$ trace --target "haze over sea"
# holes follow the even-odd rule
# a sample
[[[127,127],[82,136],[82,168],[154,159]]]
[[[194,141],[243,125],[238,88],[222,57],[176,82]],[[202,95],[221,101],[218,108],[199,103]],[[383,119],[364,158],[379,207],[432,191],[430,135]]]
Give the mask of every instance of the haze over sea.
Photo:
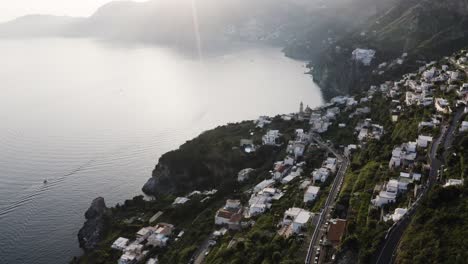
[[[38,39],[34,40],[0,40],[0,47],[0,219],[0,262],[37,264],[66,263],[74,256],[81,254],[77,241],[77,233],[84,221],[84,212],[96,196],[104,196],[109,207],[141,193],[141,188],[148,178],[160,155],[175,148],[205,130],[230,122],[254,119],[260,115],[273,115],[298,111],[300,100],[312,107],[322,104],[321,94],[310,75],[304,74],[304,63],[285,58],[279,49],[262,46],[238,46],[225,53],[205,56],[202,61],[181,55],[171,50],[154,46],[117,46],[86,39]],[[49,183],[43,184],[45,178]]]

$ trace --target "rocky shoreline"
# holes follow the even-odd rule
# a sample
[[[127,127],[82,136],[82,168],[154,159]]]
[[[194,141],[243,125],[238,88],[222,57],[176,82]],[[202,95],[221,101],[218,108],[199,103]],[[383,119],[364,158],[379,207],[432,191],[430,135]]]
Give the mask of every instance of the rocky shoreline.
[[[95,250],[98,246],[99,242],[102,240],[105,235],[106,231],[106,223],[110,215],[110,211],[106,206],[104,198],[98,197],[93,200],[89,208],[85,214],[86,221],[83,226],[78,233],[78,238],[80,247],[86,251]]]

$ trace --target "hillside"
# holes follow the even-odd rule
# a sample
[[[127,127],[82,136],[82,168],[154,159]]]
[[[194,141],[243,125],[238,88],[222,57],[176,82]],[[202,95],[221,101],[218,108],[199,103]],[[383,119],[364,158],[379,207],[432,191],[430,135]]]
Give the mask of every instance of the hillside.
[[[83,22],[83,18],[64,17],[44,15],[30,15],[21,17],[6,23],[0,24],[0,38],[20,38],[43,37],[65,36],[69,33],[70,28]]]
[[[370,19],[357,29],[350,33],[341,37],[335,44],[331,46],[317,59],[311,62],[314,78],[322,88],[328,98],[338,94],[345,94],[360,90],[372,84],[387,80],[407,72],[415,70],[422,65],[419,61],[429,61],[439,59],[465,46],[468,41],[468,0],[444,0],[440,1],[418,0],[403,1],[399,0],[394,4]],[[375,50],[376,54],[370,65],[364,65],[352,59],[352,52],[358,48]],[[408,55],[403,57],[404,52]]]
[[[402,264],[411,263],[465,263],[467,258],[468,246],[467,240],[468,232],[468,224],[466,220],[468,216],[468,187],[466,185],[441,188],[435,188],[424,202],[406,231],[403,237],[397,252],[396,263]],[[455,140],[459,144],[448,150],[446,164],[447,170],[440,177],[446,180],[451,178],[460,179],[464,179],[468,171],[466,166],[468,159],[466,151],[468,144],[468,135],[465,133],[459,135]]]
[[[285,51],[289,56],[302,59],[314,57],[324,48],[328,46],[329,40],[350,30],[377,12],[383,0],[334,0],[330,1],[316,0],[309,1],[305,0],[284,1],[280,0],[261,0],[247,1],[211,0],[198,1],[186,0],[173,1],[167,0],[154,0],[146,2],[116,1],[104,5],[88,18],[77,20],[47,16],[34,16],[0,25],[0,37],[4,38],[19,37],[69,36],[80,37],[90,37],[114,41],[141,42],[168,46],[173,48],[197,51],[199,45],[205,50],[224,48],[229,43],[240,41],[261,43],[286,47]],[[27,19],[28,23],[18,23]],[[302,48],[307,48],[308,52],[303,52]]]

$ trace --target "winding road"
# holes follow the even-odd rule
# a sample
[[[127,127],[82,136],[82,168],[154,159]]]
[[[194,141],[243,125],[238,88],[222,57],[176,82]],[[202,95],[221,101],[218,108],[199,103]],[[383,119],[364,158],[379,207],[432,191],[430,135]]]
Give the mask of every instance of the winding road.
[[[443,126],[439,137],[433,142],[429,156],[430,164],[430,171],[428,181],[424,187],[423,191],[406,215],[395,225],[390,229],[382,246],[377,256],[375,263],[378,264],[392,264],[395,260],[396,252],[401,239],[405,230],[411,221],[411,217],[415,214],[417,208],[420,204],[421,201],[427,194],[437,181],[437,177],[438,171],[442,164],[442,162],[437,159],[437,152],[441,143],[445,149],[448,149],[452,144],[456,129],[458,126],[464,113],[461,107],[454,115],[451,124]]]
[[[340,164],[339,169],[332,184],[330,191],[325,203],[324,207],[319,215],[319,218],[314,230],[308,249],[308,251],[305,260],[305,264],[313,263],[314,256],[316,255],[316,251],[319,239],[323,235],[324,231],[324,226],[326,222],[330,219],[333,206],[342,185],[345,173],[349,165],[349,161],[348,158],[341,155],[331,147],[327,144],[323,142],[319,137],[313,136],[313,140],[317,142],[321,147],[325,148],[335,156]]]

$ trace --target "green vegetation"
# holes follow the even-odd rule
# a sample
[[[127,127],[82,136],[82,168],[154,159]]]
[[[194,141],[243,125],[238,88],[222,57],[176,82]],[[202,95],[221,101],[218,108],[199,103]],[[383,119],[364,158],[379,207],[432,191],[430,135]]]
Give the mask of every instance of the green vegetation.
[[[193,196],[190,201],[183,205],[173,206],[174,194],[159,194],[155,200],[144,200],[142,196],[138,196],[110,209],[113,214],[107,227],[108,231],[98,250],[88,252],[79,258],[75,258],[71,263],[116,263],[122,252],[110,249],[111,244],[120,236],[133,240],[138,229],[149,225],[148,221],[158,210],[165,213],[156,221],[171,223],[176,227],[175,234],[182,230],[186,231],[181,239],[172,242],[166,249],[151,249],[151,255],[158,255],[161,263],[188,263],[197,249],[215,229],[214,218],[216,210],[222,207],[227,198],[240,199],[245,202],[248,198],[247,190],[260,181],[268,177],[274,162],[284,158],[286,143],[279,147],[261,146],[253,153],[244,153],[239,147],[240,138],[249,138],[253,131],[253,141],[260,145],[262,135],[266,132],[266,129],[255,128],[252,122],[244,122],[237,124],[231,124],[205,132],[195,139],[188,142],[176,150],[165,155],[159,160],[171,168],[171,177],[177,177],[176,189],[182,196],[194,190],[208,190],[216,187],[219,191],[207,201],[201,202],[204,196],[200,195]],[[300,183],[298,178],[285,187],[285,196],[279,201],[275,202],[271,212],[258,218],[254,227],[248,231],[230,234],[226,236],[217,251],[209,256],[215,264],[228,256],[234,261],[242,260],[232,253],[233,249],[227,249],[228,238],[241,238],[246,240],[235,247],[243,248],[243,256],[249,256],[255,259],[264,258],[274,264],[282,260],[289,260],[281,263],[295,263],[293,257],[303,258],[303,254],[298,257],[298,250],[302,245],[302,238],[283,239],[276,233],[278,224],[287,208],[297,205],[302,205],[303,193],[295,191]],[[276,116],[267,129],[280,129],[283,135],[282,142],[286,142],[294,137],[295,129],[304,127],[305,123],[297,121],[285,121]],[[324,160],[326,154],[319,148],[313,146],[304,159],[308,162],[304,169],[304,174],[308,174]],[[236,181],[238,171],[249,166],[255,169],[249,180],[241,184]],[[178,171],[183,171],[194,178],[187,183],[181,182],[182,176]]]
[[[236,180],[237,173],[243,168],[254,168],[261,172],[271,170],[271,163],[285,156],[284,148],[278,148],[270,146],[260,146],[254,153],[246,153],[240,149],[240,139],[253,139],[256,145],[261,145],[261,136],[265,134],[266,130],[255,127],[254,122],[246,121],[241,123],[222,126],[205,132],[196,138],[185,143],[177,150],[166,153],[160,158],[158,166],[153,172],[153,176],[157,184],[149,188],[143,187],[146,192],[156,195],[170,193],[184,195],[194,190],[206,190],[216,188],[226,188],[231,189]],[[286,142],[294,136],[295,129],[304,127],[304,123],[297,121],[285,121],[277,116],[268,129],[280,129],[283,134],[282,142]]]
[[[409,199],[413,199],[412,184],[407,193],[400,196],[395,204],[384,206],[382,210],[372,206],[370,202],[374,195],[374,187],[392,178],[398,177],[399,171],[389,170],[388,165],[393,148],[402,143],[415,140],[418,136],[418,125],[420,121],[432,116],[433,112],[414,108],[405,109],[397,122],[391,122],[390,115],[392,107],[391,100],[377,93],[367,105],[372,109],[368,116],[373,122],[384,126],[385,134],[380,140],[370,140],[356,152],[352,155],[350,167],[345,176],[344,183],[338,198],[334,216],[348,219],[347,232],[341,246],[341,254],[350,254],[360,263],[367,263],[371,262],[392,222],[382,222],[382,216],[398,207],[406,207]],[[425,151],[419,151],[420,160],[424,162],[426,153]],[[421,165],[416,165],[415,170],[422,171]],[[348,121],[348,124],[358,123],[353,119]]]
[[[399,248],[396,263],[406,264],[407,263],[448,263],[452,264],[465,263],[468,256],[468,220],[468,188],[464,187],[437,187],[432,191],[427,199],[423,203],[414,217],[409,227],[405,233]]]
[[[246,263],[250,264],[259,263],[269,264],[278,263],[290,264],[297,263],[302,263],[305,255],[297,253],[303,246],[304,238],[295,236],[285,239],[277,233],[279,224],[283,217],[284,212],[294,205],[301,207],[303,203],[303,193],[296,191],[300,182],[297,178],[288,185],[285,195],[281,200],[274,202],[271,210],[255,219],[255,225],[249,229],[227,235],[212,251],[207,259],[207,263],[217,264],[226,263]]]
[[[464,186],[456,187],[443,187],[437,186],[431,191],[429,195],[423,202],[413,219],[403,237],[399,248],[396,262],[401,264],[412,263],[451,263],[449,264],[465,263],[468,256],[468,223],[466,220],[468,217],[468,188],[466,184]],[[462,134],[456,138],[454,148],[450,150],[446,150],[448,158],[446,165],[447,170],[442,173],[441,181],[443,182],[448,179],[464,179],[467,172],[466,163],[466,149],[468,146],[468,135]]]

